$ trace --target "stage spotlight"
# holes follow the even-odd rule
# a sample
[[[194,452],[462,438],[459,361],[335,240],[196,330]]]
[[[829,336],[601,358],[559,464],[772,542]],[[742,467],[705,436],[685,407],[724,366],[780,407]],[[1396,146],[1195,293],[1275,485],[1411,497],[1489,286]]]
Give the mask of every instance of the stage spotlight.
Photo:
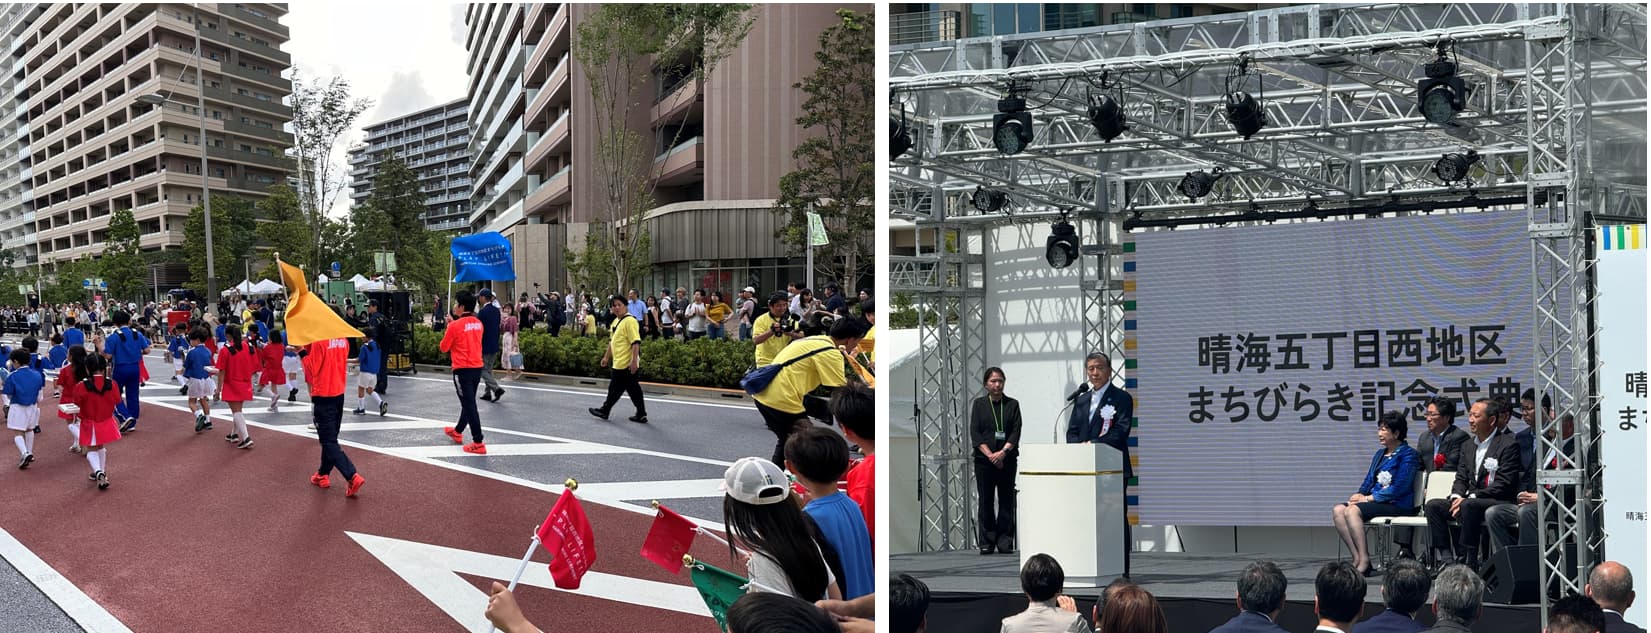
[[[1456,64],[1446,59],[1442,49],[1436,61],[1426,64],[1424,68],[1426,78],[1419,80],[1417,92],[1420,108],[1425,119],[1436,124],[1444,124],[1454,119],[1457,114],[1465,109],[1465,101],[1468,91],[1465,81],[1456,74]]]
[[[1255,97],[1244,91],[1240,91],[1227,94],[1225,104],[1226,116],[1233,129],[1240,134],[1246,141],[1268,124],[1263,106]]]
[[[1223,174],[1222,168],[1216,167],[1212,173],[1201,170],[1187,173],[1180,182],[1179,189],[1183,194],[1194,200],[1207,196],[1212,190],[1215,184]]]
[[[972,205],[981,213],[989,213],[998,211],[1006,207],[1008,203],[1008,195],[1004,192],[996,190],[987,189],[982,186],[978,186],[971,199]]]
[[[1032,115],[1026,111],[1025,99],[1012,93],[998,102],[998,112],[993,119],[993,141],[996,148],[1005,155],[1014,155],[1023,151],[1033,141]]]
[[[1068,267],[1077,259],[1079,251],[1078,238],[1074,226],[1064,219],[1052,226],[1052,234],[1047,238],[1046,259],[1051,266],[1058,269]]]
[[[1103,94],[1097,98],[1091,98],[1091,104],[1086,112],[1097,133],[1103,141],[1108,143],[1127,129],[1125,113],[1121,104],[1109,96]]]
[[[1470,150],[1465,154],[1452,153],[1444,155],[1434,163],[1433,170],[1435,175],[1447,185],[1456,183],[1466,179],[1472,165],[1479,162],[1481,158],[1475,151]]]
[[[890,141],[890,149],[891,153],[890,160],[896,159],[908,151],[912,145],[912,139],[904,121],[903,120],[897,121],[891,119],[890,126],[892,131]]]

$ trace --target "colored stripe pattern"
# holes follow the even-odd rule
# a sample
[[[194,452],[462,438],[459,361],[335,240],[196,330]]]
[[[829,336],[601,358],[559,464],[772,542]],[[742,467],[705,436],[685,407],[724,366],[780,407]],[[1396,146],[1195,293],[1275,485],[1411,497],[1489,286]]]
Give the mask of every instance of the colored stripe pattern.
[[[1646,248],[1645,224],[1635,224],[1633,225],[1607,225],[1599,227],[1600,233],[1600,249],[1605,250],[1637,250]]]
[[[1124,344],[1125,384],[1127,389],[1133,393],[1139,381],[1138,363],[1136,357],[1137,334],[1136,305],[1136,245],[1132,236],[1126,235],[1122,248],[1124,279]],[[1140,525],[1138,488],[1139,476],[1139,447],[1136,433],[1139,427],[1139,414],[1131,422],[1131,435],[1129,439],[1131,465],[1137,475],[1126,482],[1127,519],[1130,525]]]

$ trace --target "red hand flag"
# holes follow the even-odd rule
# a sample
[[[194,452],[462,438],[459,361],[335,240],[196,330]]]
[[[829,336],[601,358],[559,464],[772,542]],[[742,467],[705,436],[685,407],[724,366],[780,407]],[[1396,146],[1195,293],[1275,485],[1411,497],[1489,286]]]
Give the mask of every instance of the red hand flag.
[[[696,524],[660,504],[658,508],[658,513],[646,537],[641,550],[641,555],[646,559],[674,574],[679,573],[683,566],[682,558],[689,550],[698,530]]]
[[[562,494],[536,533],[542,544],[554,557],[549,566],[556,587],[563,589],[578,589],[583,576],[595,562],[596,554],[593,531],[580,503],[570,489]]]

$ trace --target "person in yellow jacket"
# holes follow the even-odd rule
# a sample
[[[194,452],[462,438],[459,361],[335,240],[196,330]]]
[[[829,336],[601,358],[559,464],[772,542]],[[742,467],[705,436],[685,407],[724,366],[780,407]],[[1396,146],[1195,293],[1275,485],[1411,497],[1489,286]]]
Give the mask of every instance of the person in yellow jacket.
[[[821,386],[836,388],[847,384],[846,355],[856,349],[866,331],[866,323],[858,319],[843,318],[835,320],[828,335],[801,338],[788,345],[775,356],[772,364],[784,365],[770,383],[753,397],[757,409],[777,439],[773,460],[783,464],[786,440],[799,428],[805,428],[810,424],[803,398]]]
[[[789,298],[785,293],[777,292],[768,297],[769,310],[756,318],[753,328],[753,340],[755,344],[755,364],[759,367],[771,364],[776,356],[791,342],[803,338],[800,324],[797,318],[788,312]]]

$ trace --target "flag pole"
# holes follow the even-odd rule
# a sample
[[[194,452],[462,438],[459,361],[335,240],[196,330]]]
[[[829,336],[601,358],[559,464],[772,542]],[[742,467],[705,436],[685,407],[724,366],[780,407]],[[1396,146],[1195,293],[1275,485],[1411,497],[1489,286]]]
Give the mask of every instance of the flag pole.
[[[537,534],[537,527],[536,525],[529,547],[526,553],[522,558],[507,587],[507,591],[514,591],[518,584],[521,577],[541,542]],[[576,490],[579,482],[570,478],[563,483],[568,491]],[[490,624],[488,633],[492,633],[498,629]]]

